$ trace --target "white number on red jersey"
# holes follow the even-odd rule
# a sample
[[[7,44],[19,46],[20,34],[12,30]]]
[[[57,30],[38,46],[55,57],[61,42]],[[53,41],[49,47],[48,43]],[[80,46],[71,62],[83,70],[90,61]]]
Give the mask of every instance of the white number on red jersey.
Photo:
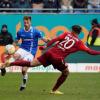
[[[71,37],[66,36],[64,41],[63,41],[59,43],[62,48],[65,49],[69,49],[75,44],[75,40],[71,39],[69,38]],[[70,43],[70,44],[69,45],[69,43]]]

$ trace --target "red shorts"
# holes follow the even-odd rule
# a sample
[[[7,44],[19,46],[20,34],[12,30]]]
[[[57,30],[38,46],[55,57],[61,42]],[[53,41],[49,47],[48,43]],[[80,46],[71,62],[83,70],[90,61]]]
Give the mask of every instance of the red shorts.
[[[63,58],[59,57],[53,53],[48,51],[46,52],[41,56],[37,58],[41,64],[45,67],[47,67],[47,66],[52,64],[54,68],[59,70],[62,71],[67,68],[67,67]]]

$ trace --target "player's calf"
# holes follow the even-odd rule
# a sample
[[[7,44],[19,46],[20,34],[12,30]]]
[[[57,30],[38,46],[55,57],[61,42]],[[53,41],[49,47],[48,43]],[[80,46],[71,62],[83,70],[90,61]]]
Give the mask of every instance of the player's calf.
[[[21,87],[20,86],[20,91],[23,91],[26,87],[26,85],[28,77],[27,70],[29,69],[27,67],[23,67],[22,70],[22,75],[23,75]]]
[[[52,90],[53,91],[57,91],[60,86],[64,83],[69,74],[69,71],[67,67],[66,69],[62,71],[62,73],[58,79]]]

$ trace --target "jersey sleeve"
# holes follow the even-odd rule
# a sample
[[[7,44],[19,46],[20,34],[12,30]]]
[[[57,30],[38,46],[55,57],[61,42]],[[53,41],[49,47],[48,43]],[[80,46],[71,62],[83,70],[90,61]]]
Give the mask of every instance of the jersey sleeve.
[[[36,31],[38,38],[43,38],[42,32],[38,30],[36,30]]]
[[[80,41],[78,45],[77,45],[79,50],[82,51],[89,53],[87,54],[96,55],[100,55],[100,51],[93,50],[89,48],[81,41]]]
[[[15,40],[20,40],[21,36],[20,38],[20,32],[18,30]]]
[[[47,46],[49,47],[50,46],[54,43],[58,41],[60,41],[64,39],[67,34],[68,33],[64,33],[62,34],[57,37],[53,39],[49,42],[48,42]]]

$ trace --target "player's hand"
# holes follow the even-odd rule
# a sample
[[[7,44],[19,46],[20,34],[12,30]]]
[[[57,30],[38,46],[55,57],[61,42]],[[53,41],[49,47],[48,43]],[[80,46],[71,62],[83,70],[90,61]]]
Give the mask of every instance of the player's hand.
[[[47,43],[51,41],[51,39],[49,37],[47,40]]]
[[[41,50],[45,50],[46,48],[46,46],[39,46],[40,51]]]

